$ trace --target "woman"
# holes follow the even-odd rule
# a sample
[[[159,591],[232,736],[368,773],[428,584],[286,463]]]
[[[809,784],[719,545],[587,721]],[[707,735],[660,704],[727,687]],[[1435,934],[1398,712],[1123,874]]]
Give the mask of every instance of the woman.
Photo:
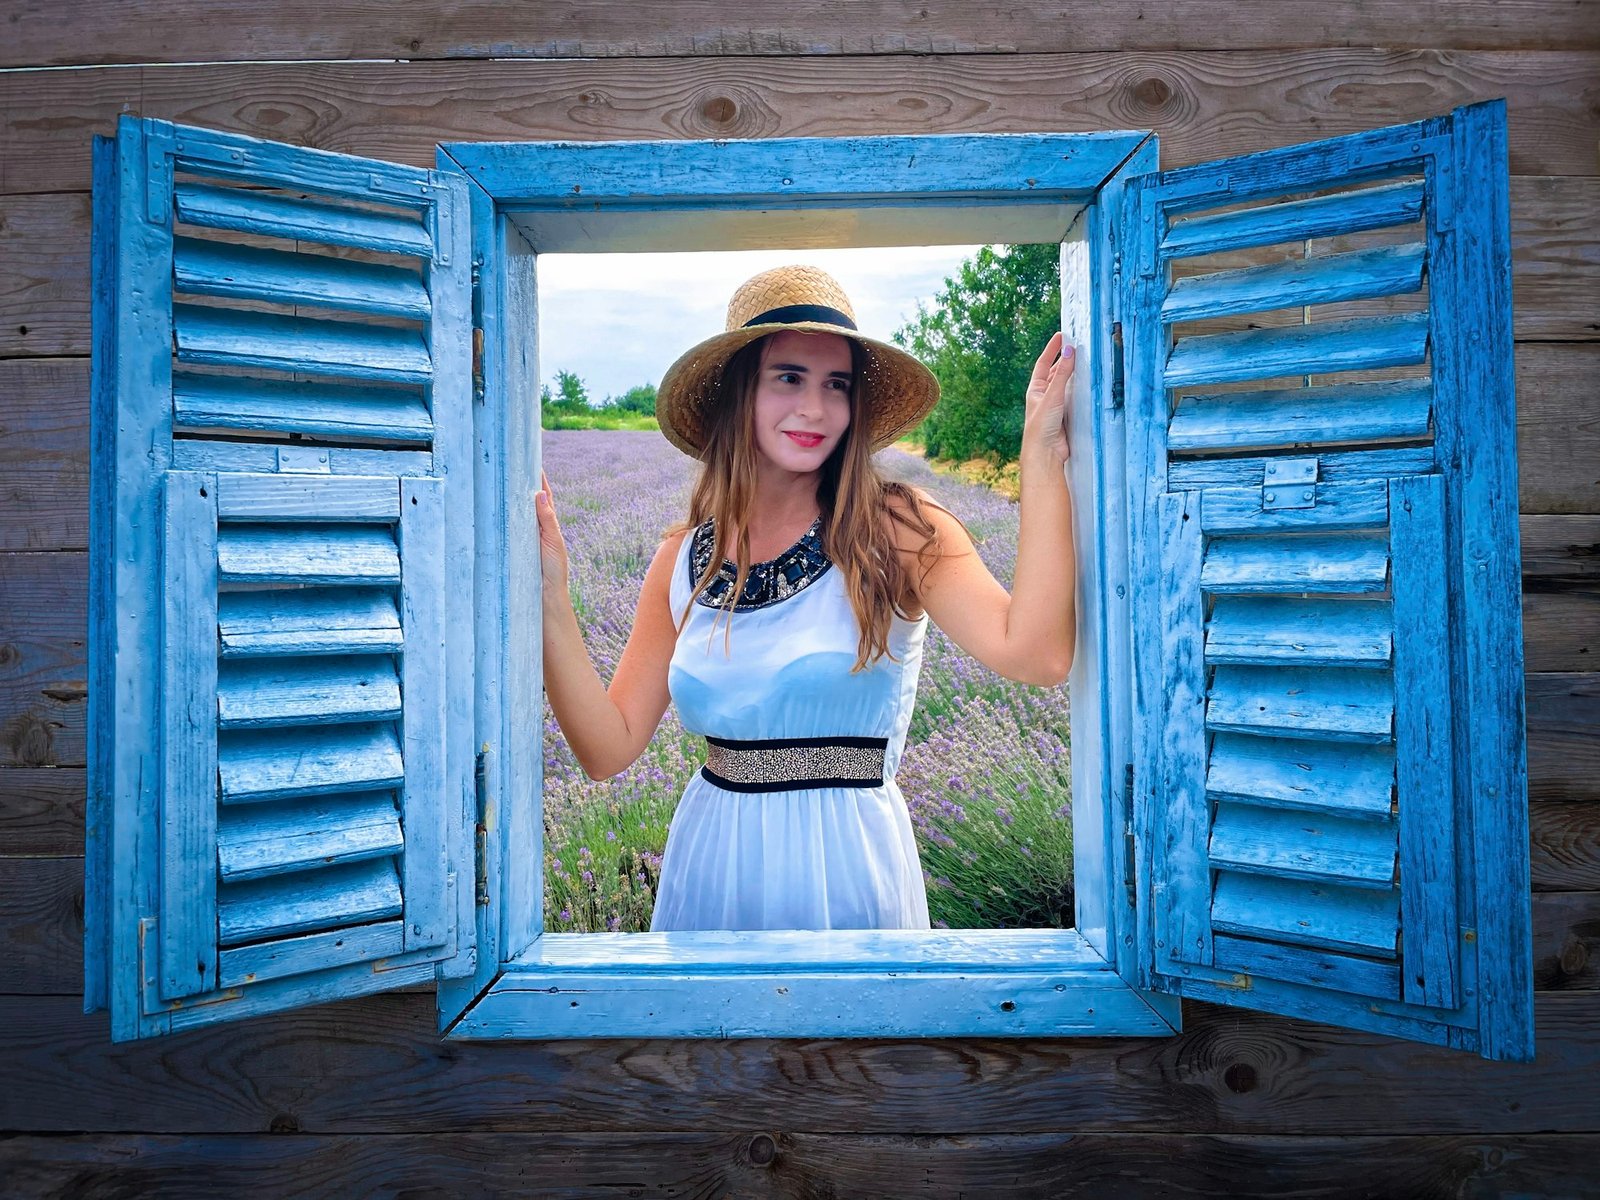
[[[543,568],[545,684],[554,715],[581,766],[595,780],[617,774],[639,757],[672,701],[686,729],[707,737],[707,765],[690,781],[670,824],[651,930],[928,928],[927,900],[909,815],[894,778],[914,703],[923,636],[930,617],[961,648],[1001,675],[1040,685],[1058,684],[1069,672],[1075,636],[1073,552],[1063,413],[1073,354],[1055,334],[1036,363],[1027,394],[1021,457],[1021,514],[1014,588],[1010,596],[982,564],[962,523],[920,491],[881,480],[869,456],[919,424],[939,397],[932,373],[902,350],[859,334],[848,299],[833,279],[816,268],[785,266],[747,280],[730,302],[726,331],[693,347],[668,369],[658,393],[657,417],[669,442],[702,462],[687,524],[666,536],[647,571],[630,636],[609,688],[601,682],[582,640],[567,586],[567,556],[547,480],[537,498]]]

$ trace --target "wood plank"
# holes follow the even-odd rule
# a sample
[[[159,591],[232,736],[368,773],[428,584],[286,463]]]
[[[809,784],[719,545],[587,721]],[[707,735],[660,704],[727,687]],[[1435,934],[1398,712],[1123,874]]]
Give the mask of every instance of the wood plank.
[[[1600,335],[1600,310],[1594,299],[1600,292],[1600,238],[1596,237],[1595,214],[1600,211],[1600,179],[1560,179],[1535,177],[1514,179],[1511,188],[1511,240],[1513,263],[1513,299],[1517,337],[1533,340],[1572,339],[1589,341]]]
[[[933,1200],[1002,1194],[1015,1200],[1069,1200],[1226,1195],[1241,1200],[1345,1196],[1436,1196],[1445,1180],[1453,1195],[1578,1196],[1588,1190],[1600,1139],[1593,1133],[1441,1136],[1195,1135],[1182,1132],[989,1134],[976,1136],[908,1132],[806,1133],[779,1127],[673,1133],[494,1132],[343,1135],[303,1134],[287,1120],[266,1133],[167,1136],[132,1133],[10,1138],[0,1148],[0,1165],[17,1200],[68,1195],[158,1195],[174,1200],[207,1200],[218,1195],[524,1195],[534,1179],[539,1193],[591,1198],[641,1194],[782,1198],[899,1195]]]
[[[0,452],[0,551],[82,549],[88,545],[89,443],[89,360],[81,359],[0,359],[0,410],[4,415]]]
[[[1600,806],[1591,801],[1535,801],[1530,803],[1531,868],[1534,891],[1600,890]]]
[[[784,60],[751,64],[737,61],[605,62],[270,63],[220,67],[127,67],[0,74],[0,194],[86,190],[89,178],[89,134],[107,131],[122,110],[417,165],[432,165],[439,141],[688,137],[697,138],[1156,129],[1168,165],[1187,164],[1437,115],[1457,104],[1506,96],[1512,113],[1511,167],[1516,175],[1597,175],[1591,94],[1598,56],[1592,51],[1414,51],[1350,48],[1333,50],[1050,54],[992,57],[845,58],[824,63]]]
[[[1454,1051],[1198,1003],[1185,1003],[1185,1032],[1165,1038],[689,1040],[611,1039],[474,1043],[441,1040],[432,996],[373,997],[184,1032],[147,1043],[111,1044],[105,1015],[84,1016],[78,997],[0,996],[0,1026],[10,1086],[0,1096],[0,1126],[12,1132],[256,1133],[267,1128],[309,1128],[323,1133],[550,1130],[562,1132],[790,1128],[1029,1133],[1072,1130],[1357,1134],[1561,1132],[1600,1129],[1600,1089],[1574,1085],[1600,1071],[1600,1038],[1595,995],[1542,995],[1537,1005],[1540,1057],[1534,1063],[1491,1063]]]
[[[1600,668],[1600,592],[1573,592],[1562,594],[1524,594],[1522,608],[1525,666],[1529,672],[1581,672]]]
[[[0,766],[82,766],[85,762],[85,726],[87,687],[87,556],[82,553],[21,553],[0,556]]]
[[[1531,807],[1534,885],[1534,955],[1540,988],[1600,990],[1600,891],[1592,891],[1600,857],[1600,807],[1582,803],[1535,802]],[[83,858],[79,857],[0,857],[0,983],[0,993],[77,995],[82,985]],[[81,828],[75,846],[81,856]],[[0,771],[0,787],[9,773]]]
[[[369,10],[351,2],[317,7],[314,37],[296,8],[268,9],[231,0],[196,0],[157,10],[130,26],[125,12],[106,0],[92,0],[75,10],[70,28],[49,19],[44,10],[21,9],[0,59],[2,67],[241,60],[353,59],[630,58],[978,54],[1084,50],[1128,51],[1185,48],[1228,50],[1364,45],[1526,49],[1596,47],[1593,5],[1552,0],[1419,0],[1376,0],[1356,10],[1334,10],[1309,0],[1288,0],[1265,21],[1224,2],[1193,2],[1154,10],[1129,0],[1094,3],[1077,0],[1050,8],[1050,21],[1039,20],[1033,5],[931,4],[921,0],[892,0],[866,13],[817,0],[799,3],[762,0],[740,6],[737,15],[705,1],[632,11],[605,0],[578,0],[532,18],[525,8],[500,0],[476,0],[400,23],[373,22]]]
[[[78,857],[84,853],[84,821],[86,790],[85,768],[0,768],[0,857],[64,856]]]
[[[1600,344],[1565,345],[1523,343],[1516,346],[1517,444],[1519,509],[1526,514],[1600,514],[1600,441],[1600,406],[1594,403],[1594,381],[1600,377]]]
[[[0,565],[0,699],[0,767],[81,767],[84,763],[86,561],[83,553],[6,555]],[[1527,677],[1530,789],[1534,798],[1547,800],[1600,799],[1600,740],[1592,736],[1600,724],[1600,674],[1569,673],[1531,674]],[[1574,547],[1573,562],[1587,562],[1586,541],[1564,542],[1597,518],[1574,518],[1536,527],[1544,540],[1531,543],[1547,563],[1548,552],[1536,549],[1551,539]]]
[[[70,191],[60,195],[0,195],[0,357],[87,354],[89,345],[88,196]],[[1517,337],[1527,340],[1594,340],[1599,334],[1593,297],[1600,286],[1600,242],[1591,235],[1592,215],[1600,205],[1600,178],[1518,177],[1512,179],[1514,318]],[[1281,253],[1229,256],[1240,266],[1281,260]]]
[[[1533,904],[1533,949],[1535,986],[1540,992],[1600,990],[1600,895],[1589,891],[1536,893]]]
[[[1600,740],[1594,733],[1600,726],[1600,674],[1557,673],[1528,675],[1526,679],[1526,722],[1528,741],[1528,767],[1530,800],[1600,800]]]
[[[1572,591],[1600,591],[1600,515],[1523,515],[1520,522],[1523,592],[1525,600],[1535,594]]]
[[[86,353],[89,312],[90,196],[85,192],[57,196],[13,195],[0,196],[0,316],[0,356]],[[90,150],[87,142],[80,148],[86,164]]]

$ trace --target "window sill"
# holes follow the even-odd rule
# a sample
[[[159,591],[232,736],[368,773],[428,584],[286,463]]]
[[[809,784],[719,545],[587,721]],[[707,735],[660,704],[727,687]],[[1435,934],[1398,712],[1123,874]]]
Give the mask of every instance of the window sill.
[[[1164,998],[1145,995],[1128,986],[1077,930],[987,930],[983,931],[715,932],[632,934],[545,934],[537,939],[446,1032],[459,1039],[634,1037],[768,1037],[1167,1036],[1176,1029],[1176,1006]]]

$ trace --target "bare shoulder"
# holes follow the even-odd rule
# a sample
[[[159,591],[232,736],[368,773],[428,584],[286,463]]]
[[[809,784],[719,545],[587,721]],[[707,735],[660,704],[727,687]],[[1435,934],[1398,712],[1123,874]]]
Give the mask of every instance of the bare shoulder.
[[[646,594],[655,593],[664,599],[669,594],[671,574],[684,540],[693,531],[685,529],[672,531],[665,536],[655,552],[646,573],[643,587]]]
[[[938,500],[922,488],[905,485],[907,491],[915,497],[921,521],[903,494],[892,492],[887,495],[886,503],[892,518],[889,523],[897,548],[903,556],[916,556],[922,553],[929,540],[919,527],[925,522],[932,527],[932,541],[941,556],[961,552],[971,547],[971,538],[961,521]]]

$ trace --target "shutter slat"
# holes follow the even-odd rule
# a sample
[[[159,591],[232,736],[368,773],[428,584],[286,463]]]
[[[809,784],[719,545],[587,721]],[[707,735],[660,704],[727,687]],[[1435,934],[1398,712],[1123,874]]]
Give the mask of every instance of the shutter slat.
[[[1209,730],[1258,733],[1265,736],[1298,737],[1376,743],[1390,742],[1393,735],[1393,683],[1390,673],[1355,669],[1310,669],[1237,666],[1216,668],[1207,706],[1206,723]]]
[[[1295,809],[1328,810],[1344,816],[1386,820],[1391,813],[1394,790],[1395,765],[1392,747],[1318,743],[1314,741],[1219,734],[1214,738],[1206,779],[1207,795],[1213,801],[1240,800]]]
[[[218,517],[224,521],[290,521],[300,524],[361,521],[393,521],[400,516],[399,488],[394,477],[333,476],[284,474],[272,475],[219,476],[218,481]]]
[[[292,802],[235,807],[225,810],[218,832],[218,868],[222,882],[232,883],[316,867],[399,853],[404,848],[400,820],[391,792],[379,792]]]
[[[1394,440],[1427,436],[1432,400],[1431,382],[1425,378],[1186,396],[1180,400],[1169,429],[1169,447],[1174,451],[1233,451],[1268,447]]]
[[[1281,945],[1218,934],[1213,937],[1214,963],[1218,968],[1317,987],[1354,991],[1365,997],[1396,999],[1400,998],[1400,972],[1397,964],[1335,953],[1327,950]]]
[[[229,946],[337,926],[352,926],[399,915],[402,909],[400,886],[392,859],[382,858],[223,886],[219,891],[218,915],[219,945]]]
[[[1175,220],[1160,244],[1171,255],[1196,255],[1354,233],[1406,224],[1422,219],[1425,186],[1418,180],[1321,196]]]
[[[1193,276],[1176,281],[1161,308],[1162,318],[1170,322],[1382,297],[1418,291],[1421,286],[1425,253],[1424,245],[1415,242],[1310,258],[1298,258],[1257,266]]]
[[[1222,871],[1217,876],[1211,911],[1213,927],[1219,932],[1277,940],[1292,944],[1392,959],[1396,957],[1399,922],[1397,892]]]
[[[219,979],[221,987],[230,988],[376,960],[395,957],[404,952],[402,919],[294,936],[223,950],[219,956]]]
[[[430,256],[434,249],[427,229],[418,218],[313,201],[254,190],[181,182],[175,188],[178,221],[189,225],[415,256]]]
[[[1167,387],[1187,387],[1288,376],[1415,365],[1425,361],[1429,320],[1427,313],[1408,313],[1377,317],[1363,317],[1301,325],[1192,336],[1179,341],[1168,360],[1163,379]]]
[[[418,329],[352,323],[192,305],[173,304],[173,327],[178,360],[183,363],[266,369],[408,383],[425,383],[431,378],[431,364],[426,343]]]
[[[218,679],[218,716],[220,729],[266,728],[307,723],[349,723],[396,719],[401,713],[400,685],[393,661],[386,656],[370,655],[335,659],[291,658],[252,659],[222,664]]]
[[[1323,482],[1384,478],[1400,475],[1426,473],[1435,468],[1435,450],[1430,446],[1373,450],[1328,451],[1318,453],[1318,479]],[[1279,460],[1272,457],[1251,456],[1207,459],[1175,459],[1167,465],[1167,481],[1169,489],[1180,490],[1228,486],[1261,486],[1265,479],[1266,468]]]
[[[227,592],[219,597],[219,623],[221,654],[224,659],[258,655],[310,655],[334,653],[391,652],[399,650],[403,642],[398,614],[392,595],[379,589],[320,588],[289,591]]]
[[[224,526],[219,533],[218,555],[222,581],[238,583],[295,582],[313,584],[397,584],[400,580],[399,552],[390,529],[355,526],[341,527]]]
[[[1391,604],[1383,600],[1306,600],[1287,598],[1226,597],[1217,600],[1207,627],[1205,649],[1207,663],[1385,667],[1391,663],[1394,630]]]
[[[1244,536],[1215,539],[1209,547],[1202,571],[1202,587],[1215,594],[1244,593],[1309,592],[1371,593],[1385,590],[1388,579],[1388,541],[1383,534],[1309,535],[1297,536]]]
[[[426,287],[417,271],[359,261],[179,237],[174,240],[175,290],[181,293],[232,298],[287,305],[306,305],[373,314],[425,320],[431,311]]]
[[[1397,852],[1397,832],[1393,821],[1351,820],[1329,815],[1258,807],[1249,804],[1228,803],[1217,805],[1208,852],[1212,867],[1301,879],[1324,880],[1362,887],[1390,888],[1394,883]]]
[[[257,429],[327,436],[349,436],[424,444],[432,439],[433,423],[422,392],[399,388],[206,375],[178,371],[173,378],[174,420],[178,425],[195,428]]]
[[[377,790],[401,785],[404,776],[400,745],[392,724],[262,731],[238,731],[219,736],[219,773],[222,803],[245,803],[339,792]]]
[[[1378,529],[1386,523],[1388,512],[1388,488],[1385,480],[1274,485],[1275,464],[1267,463],[1267,482],[1256,488],[1215,488],[1206,490],[1203,516],[1205,532],[1215,535],[1261,532],[1332,532],[1359,529]],[[1279,498],[1293,498],[1304,504],[1300,507],[1270,507]]]

